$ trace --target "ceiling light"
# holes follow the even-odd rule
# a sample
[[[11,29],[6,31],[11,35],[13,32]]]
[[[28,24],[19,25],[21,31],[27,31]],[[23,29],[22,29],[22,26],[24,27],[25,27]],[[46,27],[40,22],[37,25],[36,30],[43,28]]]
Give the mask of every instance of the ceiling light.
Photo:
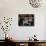
[[[46,3],[42,0],[29,0],[30,5],[35,8],[37,8],[41,6],[42,6],[43,2]]]

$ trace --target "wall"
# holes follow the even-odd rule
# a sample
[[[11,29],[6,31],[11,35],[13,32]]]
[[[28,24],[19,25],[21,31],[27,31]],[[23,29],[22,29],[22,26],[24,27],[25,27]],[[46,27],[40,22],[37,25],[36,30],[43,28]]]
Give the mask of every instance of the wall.
[[[45,36],[46,32],[45,34],[45,27],[44,29],[45,25],[45,18],[46,12],[45,14],[46,10],[46,6],[45,6],[38,8],[32,8],[30,5],[28,0],[0,0],[0,20],[2,16],[3,18],[4,16],[8,17],[12,17],[13,19],[12,25],[10,31],[7,32],[11,34],[9,35],[11,35],[18,40],[26,40],[30,38],[28,37],[32,37],[35,33],[36,34],[38,39],[41,40],[42,40],[46,39]],[[35,18],[35,26],[29,27],[19,27],[18,24],[18,14],[34,14]],[[2,33],[5,34],[1,31],[0,30],[0,35],[2,35]],[[0,39],[4,39],[4,37],[0,36]]]

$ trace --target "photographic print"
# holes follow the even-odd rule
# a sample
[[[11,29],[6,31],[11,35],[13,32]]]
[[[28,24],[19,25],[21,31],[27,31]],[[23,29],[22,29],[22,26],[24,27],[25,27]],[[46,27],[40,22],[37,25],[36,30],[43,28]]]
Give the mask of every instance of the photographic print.
[[[21,26],[34,26],[34,14],[19,14],[18,17],[18,25]]]

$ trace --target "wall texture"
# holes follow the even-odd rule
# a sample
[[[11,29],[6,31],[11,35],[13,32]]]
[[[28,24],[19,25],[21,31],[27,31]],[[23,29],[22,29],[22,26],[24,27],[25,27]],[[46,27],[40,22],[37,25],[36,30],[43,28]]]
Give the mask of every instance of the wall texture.
[[[28,0],[0,0],[0,19],[2,19],[5,15],[6,17],[12,17],[13,19],[12,25],[10,31],[7,32],[12,35],[14,38],[16,38],[17,40],[26,40],[29,39],[29,37],[32,37],[35,34],[37,35],[37,39],[42,40],[46,39],[45,37],[46,37],[45,35],[46,33],[45,33],[46,31],[45,31],[45,15],[46,15],[46,5],[43,6],[43,7],[40,7],[40,8],[32,8],[31,5],[30,5]],[[20,27],[18,26],[18,14],[34,14],[35,17],[35,25],[31,27]],[[0,30],[0,34],[1,36],[0,36],[0,39],[4,39],[3,34],[4,34],[3,31]],[[3,34],[2,33],[3,33]]]

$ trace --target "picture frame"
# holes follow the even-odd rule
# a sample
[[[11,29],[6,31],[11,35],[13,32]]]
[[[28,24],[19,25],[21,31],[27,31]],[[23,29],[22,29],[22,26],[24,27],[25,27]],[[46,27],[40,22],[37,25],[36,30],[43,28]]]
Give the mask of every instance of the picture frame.
[[[34,26],[34,14],[19,14],[18,17],[18,25],[21,26]]]

